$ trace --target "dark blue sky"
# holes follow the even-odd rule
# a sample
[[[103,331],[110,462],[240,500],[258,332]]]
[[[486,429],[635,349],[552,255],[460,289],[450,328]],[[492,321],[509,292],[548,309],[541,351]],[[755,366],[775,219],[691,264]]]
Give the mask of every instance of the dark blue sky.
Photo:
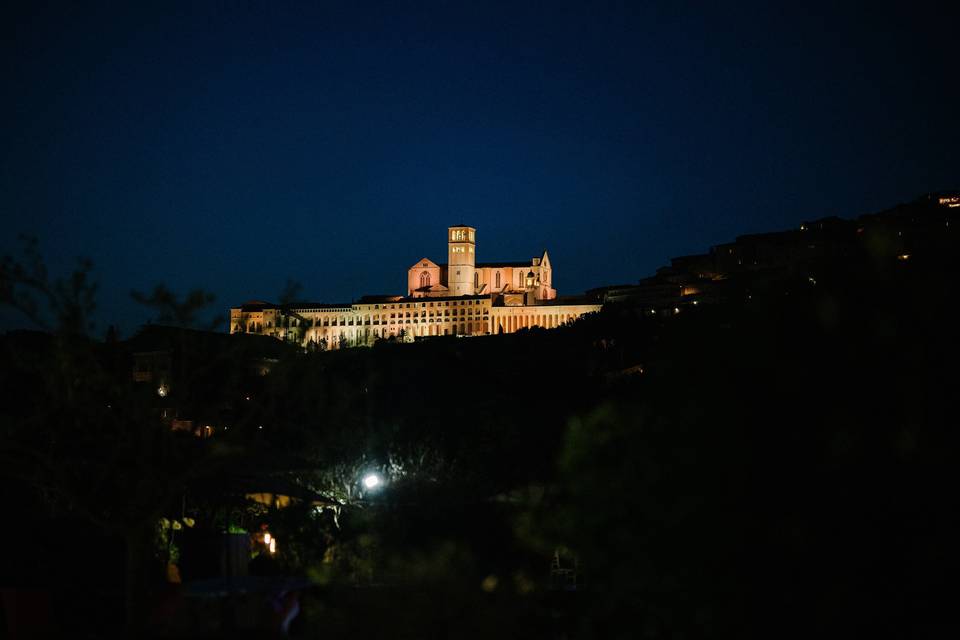
[[[163,282],[180,291],[200,285],[216,293],[222,309],[253,298],[275,299],[289,276],[303,283],[306,298],[346,302],[365,293],[403,292],[406,267],[422,256],[445,260],[444,228],[462,221],[478,227],[478,260],[525,259],[548,247],[561,294],[647,276],[674,255],[699,252],[739,234],[790,227],[807,218],[871,212],[929,191],[960,187],[960,106],[953,18],[906,2],[898,9],[858,10],[832,6],[718,3],[680,10],[679,3],[376,3],[355,1],[300,3],[135,3],[5,6],[0,16],[3,85],[0,151],[0,252],[14,251],[18,232],[35,234],[53,267],[64,270],[75,255],[91,257],[101,285],[99,327],[115,320],[127,335],[149,315],[129,300],[128,291]]]

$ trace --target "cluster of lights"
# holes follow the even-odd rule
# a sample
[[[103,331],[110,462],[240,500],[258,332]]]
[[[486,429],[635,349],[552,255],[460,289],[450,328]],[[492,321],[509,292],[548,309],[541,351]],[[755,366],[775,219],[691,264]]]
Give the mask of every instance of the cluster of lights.
[[[276,538],[272,536],[269,532],[265,532],[263,536],[263,541],[264,545],[268,547],[270,554],[275,554],[277,542]]]
[[[960,196],[951,196],[947,197],[939,197],[939,204],[947,206],[949,208],[956,208],[960,207]]]

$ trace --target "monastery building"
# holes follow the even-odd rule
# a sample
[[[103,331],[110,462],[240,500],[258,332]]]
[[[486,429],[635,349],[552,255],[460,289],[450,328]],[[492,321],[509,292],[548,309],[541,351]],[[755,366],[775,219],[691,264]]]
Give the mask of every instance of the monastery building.
[[[231,309],[229,331],[263,334],[308,346],[327,349],[371,344],[379,339],[412,339],[446,335],[469,336],[511,333],[523,328],[555,328],[600,308],[600,304],[558,300],[550,259],[546,251],[528,262],[476,263],[476,230],[467,225],[449,227],[447,263],[438,263],[424,257],[408,269],[406,296],[366,296],[351,304],[296,303],[288,306],[256,301]]]

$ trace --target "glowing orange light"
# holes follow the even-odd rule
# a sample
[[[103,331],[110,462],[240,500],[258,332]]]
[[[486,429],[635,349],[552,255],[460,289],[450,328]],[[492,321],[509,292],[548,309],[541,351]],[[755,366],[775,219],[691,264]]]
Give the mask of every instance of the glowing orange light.
[[[960,207],[960,196],[951,196],[947,197],[939,197],[939,204],[947,206],[949,208],[955,208]]]

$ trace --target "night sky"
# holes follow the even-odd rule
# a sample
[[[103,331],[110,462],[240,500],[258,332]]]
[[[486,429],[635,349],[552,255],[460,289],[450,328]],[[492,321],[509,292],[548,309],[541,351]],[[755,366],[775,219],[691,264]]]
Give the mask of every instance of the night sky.
[[[700,252],[743,233],[790,228],[809,218],[872,212],[930,191],[960,188],[960,107],[954,21],[905,1],[899,9],[861,11],[830,6],[720,3],[680,10],[677,3],[376,3],[355,1],[300,3],[127,3],[5,4],[0,13],[0,45],[4,95],[0,109],[0,253],[14,252],[18,233],[34,234],[54,270],[66,270],[76,255],[93,258],[100,286],[98,332],[114,321],[127,336],[150,315],[129,299],[129,292],[162,282],[179,291],[201,286],[217,294],[219,312],[250,299],[276,299],[289,277],[302,282],[305,299],[345,303],[366,293],[404,293],[406,268],[422,256],[446,261],[445,226],[462,222],[478,227],[478,261],[522,260],[549,249],[560,294],[647,277],[672,256]],[[0,329],[18,325],[6,312]]]

